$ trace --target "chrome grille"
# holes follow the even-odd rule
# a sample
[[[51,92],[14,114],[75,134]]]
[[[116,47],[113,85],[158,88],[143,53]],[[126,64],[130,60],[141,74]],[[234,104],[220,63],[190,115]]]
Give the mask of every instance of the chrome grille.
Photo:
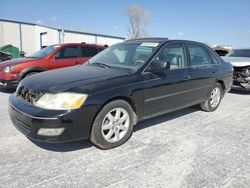
[[[25,86],[20,86],[17,88],[16,95],[18,97],[19,97],[26,102],[31,104],[35,104],[33,103],[35,102],[41,97],[42,93],[34,91],[30,89],[23,87]]]

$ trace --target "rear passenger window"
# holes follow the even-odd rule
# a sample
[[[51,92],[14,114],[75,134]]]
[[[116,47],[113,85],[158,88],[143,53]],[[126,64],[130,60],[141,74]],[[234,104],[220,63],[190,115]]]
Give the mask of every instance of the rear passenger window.
[[[98,52],[98,51],[95,47],[83,46],[81,48],[81,57],[91,57],[95,56]]]
[[[186,63],[184,49],[183,44],[179,43],[175,43],[177,44],[168,44],[156,55],[155,60],[160,61],[165,61],[167,64],[167,69],[171,70],[176,69],[178,69],[186,67]]]
[[[211,56],[206,48],[202,46],[194,44],[188,44],[188,50],[189,50],[191,66],[198,66],[205,65],[214,64],[213,60]]]
[[[72,58],[77,58],[78,56],[78,47],[76,46],[67,46],[63,48],[58,51],[55,55],[55,59],[59,59]]]

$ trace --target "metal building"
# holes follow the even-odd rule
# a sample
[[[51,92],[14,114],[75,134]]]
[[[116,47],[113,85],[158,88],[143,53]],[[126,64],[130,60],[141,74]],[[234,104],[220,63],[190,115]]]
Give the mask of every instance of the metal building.
[[[42,48],[52,44],[69,43],[78,43],[82,42],[98,44],[103,44],[111,45],[120,42],[124,41],[125,38],[121,37],[105,35],[100,34],[83,32],[57,28],[45,26],[38,24],[22,22],[4,19],[0,19],[0,47],[9,44],[18,47],[21,51],[25,51],[26,55],[30,55],[34,53]]]

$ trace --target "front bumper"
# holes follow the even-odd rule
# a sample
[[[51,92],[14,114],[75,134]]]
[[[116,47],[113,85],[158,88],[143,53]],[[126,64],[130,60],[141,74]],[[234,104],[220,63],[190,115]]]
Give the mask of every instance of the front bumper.
[[[9,73],[0,73],[0,86],[4,87],[8,87],[8,86],[12,87],[13,86],[17,86],[18,84],[18,75]]]
[[[3,88],[8,87],[16,87],[18,85],[18,81],[16,80],[0,80],[0,87],[5,87]]]
[[[9,102],[9,115],[11,120],[16,128],[30,139],[45,142],[54,143],[67,142],[77,140],[88,139],[93,121],[98,110],[93,106],[87,106],[80,109],[70,111],[46,110],[38,108],[26,103],[19,98],[14,94],[10,95]],[[64,128],[64,131],[60,135],[54,136],[50,136],[38,135],[38,131],[43,128]]]
[[[232,86],[232,89],[237,90],[250,91],[250,83],[246,83],[234,82]]]
[[[235,76],[233,78],[233,82],[232,89],[238,90],[249,91],[250,91],[250,78],[243,78]]]

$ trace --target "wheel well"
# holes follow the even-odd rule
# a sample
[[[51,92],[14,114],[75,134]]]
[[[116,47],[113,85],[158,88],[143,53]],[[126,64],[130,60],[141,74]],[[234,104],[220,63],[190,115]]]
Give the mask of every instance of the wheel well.
[[[96,114],[93,121],[92,120],[91,129],[92,131],[92,126],[96,117],[101,110],[102,110],[104,106],[113,101],[118,100],[123,100],[129,103],[132,108],[134,112],[135,117],[135,121],[134,123],[138,122],[137,121],[137,116],[135,104],[129,97],[120,96],[114,97],[106,101],[101,107]],[[88,133],[91,134],[91,131]]]
[[[44,71],[45,71],[45,69],[41,67],[28,67],[24,69],[19,73],[19,80],[20,80],[24,79],[27,74],[34,72],[38,73]]]
[[[21,79],[24,79],[28,74],[33,73],[39,73],[43,71],[40,70],[33,70],[26,72],[22,77]]]
[[[112,101],[117,100],[123,100],[129,103],[136,115],[137,110],[136,112],[136,107],[134,101],[128,97],[122,96],[118,96],[113,98],[112,98],[107,101],[102,105],[101,109],[107,104]]]
[[[114,97],[106,101],[101,107],[97,113],[95,117],[96,119],[97,114],[102,110],[104,106],[113,101],[118,100],[123,100],[130,104],[130,105],[132,108],[134,112],[135,118],[136,116],[136,122],[137,120],[137,110],[135,104],[132,99],[128,98],[130,97],[120,96],[116,96],[118,97]]]
[[[219,83],[222,87],[224,93],[226,89],[225,86],[224,82],[222,80],[218,80],[217,83]]]

